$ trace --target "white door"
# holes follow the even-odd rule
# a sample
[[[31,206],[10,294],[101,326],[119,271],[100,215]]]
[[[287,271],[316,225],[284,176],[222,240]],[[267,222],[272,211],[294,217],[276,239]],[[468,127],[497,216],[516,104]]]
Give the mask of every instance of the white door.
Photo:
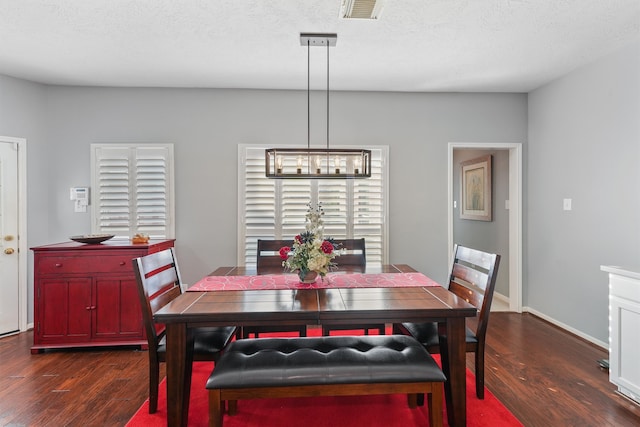
[[[13,142],[5,142],[0,139],[0,335],[19,331],[19,304],[19,268],[18,245],[18,144]]]

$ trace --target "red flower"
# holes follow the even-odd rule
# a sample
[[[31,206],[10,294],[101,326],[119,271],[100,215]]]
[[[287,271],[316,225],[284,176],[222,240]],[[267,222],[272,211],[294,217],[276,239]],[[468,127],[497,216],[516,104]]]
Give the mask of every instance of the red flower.
[[[322,251],[326,254],[330,254],[333,252],[334,248],[333,244],[330,242],[326,240],[322,243],[321,247]]]
[[[296,235],[295,237],[295,241],[299,244],[302,244],[303,243],[302,236],[300,235]]]
[[[290,252],[291,252],[291,248],[287,246],[283,246],[285,247],[280,248],[279,253],[280,257],[282,260],[286,260],[287,259]]]

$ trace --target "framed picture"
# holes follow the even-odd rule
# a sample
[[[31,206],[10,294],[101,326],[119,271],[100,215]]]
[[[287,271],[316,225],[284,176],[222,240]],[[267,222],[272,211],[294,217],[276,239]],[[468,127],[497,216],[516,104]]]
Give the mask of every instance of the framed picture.
[[[486,221],[492,221],[492,156],[489,155],[469,160],[461,163],[461,203],[460,218],[464,219]]]

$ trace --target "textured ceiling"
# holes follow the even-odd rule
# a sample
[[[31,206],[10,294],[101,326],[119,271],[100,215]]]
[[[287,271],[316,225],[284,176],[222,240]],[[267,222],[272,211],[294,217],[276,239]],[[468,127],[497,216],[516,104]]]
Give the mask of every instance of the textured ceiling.
[[[304,89],[307,84],[307,48],[300,45],[299,32],[334,32],[338,34],[337,46],[330,48],[331,90],[422,91],[476,91],[527,92],[624,45],[640,39],[640,0],[388,0],[380,18],[375,21],[339,19],[340,0],[0,0],[0,73],[48,84],[108,86]],[[326,49],[317,47],[311,49],[311,86],[321,88],[326,84]]]

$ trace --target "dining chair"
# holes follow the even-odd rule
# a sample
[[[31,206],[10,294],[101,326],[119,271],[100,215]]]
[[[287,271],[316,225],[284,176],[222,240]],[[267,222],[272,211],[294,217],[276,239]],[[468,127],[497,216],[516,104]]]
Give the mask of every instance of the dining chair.
[[[165,329],[164,325],[156,323],[153,318],[154,314],[160,309],[179,296],[182,292],[182,282],[173,247],[165,250],[133,259],[132,263],[136,278],[139,298],[142,309],[142,317],[148,345],[149,367],[149,413],[157,412],[159,380],[159,364],[166,361],[166,354]],[[202,327],[194,329],[194,361],[217,361],[224,349],[235,334],[236,327]]]
[[[283,272],[282,260],[279,254],[279,249],[284,246],[293,247],[293,240],[257,239],[257,253],[256,266],[257,274],[261,274]],[[296,332],[302,337],[307,336],[307,330],[306,325],[284,325],[280,326],[266,325],[258,326],[246,326],[241,329],[241,338],[248,338],[253,334],[255,338],[258,338],[260,333]]]
[[[256,267],[259,273],[271,269],[275,271],[283,270],[282,260],[279,254],[280,248],[286,246],[293,247],[293,240],[257,239],[257,250]]]
[[[337,246],[339,251],[342,252],[338,257],[334,258],[333,262],[341,266],[341,269],[346,266],[351,267],[346,270],[356,273],[364,273],[366,268],[366,259],[365,238],[358,238],[356,239],[333,239],[333,243]],[[362,324],[360,325],[322,325],[323,335],[328,336],[332,330],[364,330],[365,335],[368,335],[370,329],[376,329],[381,336],[385,334],[385,324]]]
[[[462,246],[454,245],[454,257],[449,282],[449,291],[476,307],[478,311],[477,326],[474,330],[466,328],[466,352],[475,352],[475,362],[476,394],[479,399],[484,399],[484,358],[486,335],[492,300],[501,256]],[[417,339],[430,353],[440,353],[442,357],[443,368],[448,372],[447,342],[447,338],[444,332],[444,327],[436,322],[410,323],[393,324],[393,333],[402,333],[410,335]]]

